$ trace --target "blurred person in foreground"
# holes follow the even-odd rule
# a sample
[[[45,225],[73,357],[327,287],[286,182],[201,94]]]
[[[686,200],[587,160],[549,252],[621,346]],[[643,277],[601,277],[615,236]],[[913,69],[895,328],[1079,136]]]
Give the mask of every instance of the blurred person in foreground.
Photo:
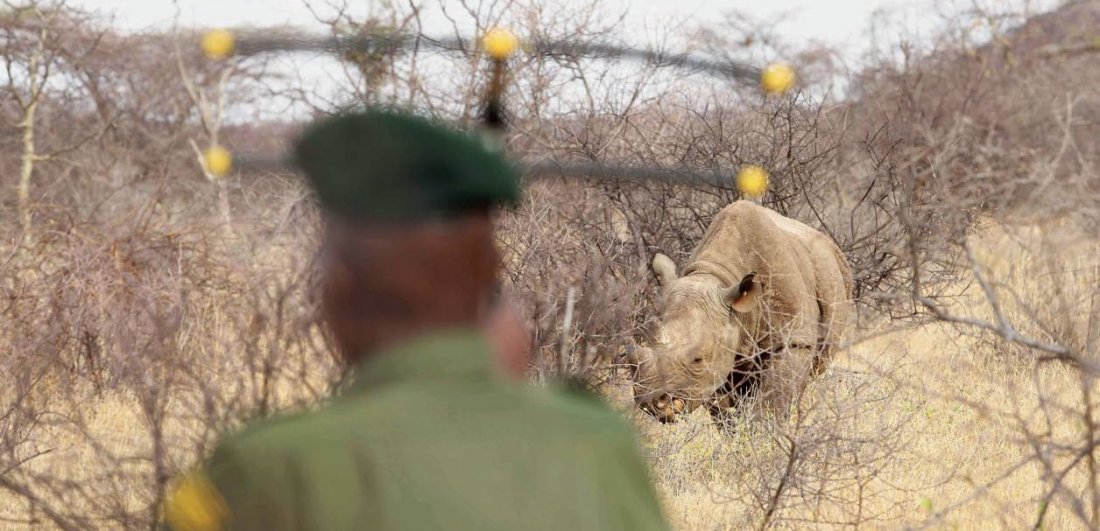
[[[586,529],[666,529],[660,507],[629,425],[595,398],[523,384],[529,346],[526,333],[513,306],[493,298],[500,266],[491,219],[491,210],[519,202],[518,176],[506,161],[473,138],[421,119],[392,112],[372,111],[332,118],[307,129],[296,147],[297,162],[310,181],[326,217],[323,265],[323,310],[345,361],[355,367],[351,387],[318,411],[259,423],[221,442],[205,467],[178,480],[165,506],[166,522],[177,531],[224,529],[271,530]]]

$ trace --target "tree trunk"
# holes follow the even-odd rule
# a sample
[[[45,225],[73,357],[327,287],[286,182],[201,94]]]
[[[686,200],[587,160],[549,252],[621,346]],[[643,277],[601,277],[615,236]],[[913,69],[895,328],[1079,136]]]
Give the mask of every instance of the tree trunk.
[[[37,100],[32,100],[24,111],[23,121],[21,122],[23,147],[22,160],[18,188],[18,207],[21,223],[24,233],[29,233],[31,225],[30,188],[36,156],[34,138],[34,118],[37,105]]]

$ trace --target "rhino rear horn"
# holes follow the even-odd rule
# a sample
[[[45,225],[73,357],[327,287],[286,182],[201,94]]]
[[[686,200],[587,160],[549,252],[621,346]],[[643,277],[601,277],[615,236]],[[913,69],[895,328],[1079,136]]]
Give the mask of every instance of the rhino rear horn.
[[[741,313],[751,310],[755,305],[758,297],[762,290],[762,283],[755,280],[756,273],[752,272],[744,276],[739,284],[726,289],[723,295],[723,300],[735,311]]]

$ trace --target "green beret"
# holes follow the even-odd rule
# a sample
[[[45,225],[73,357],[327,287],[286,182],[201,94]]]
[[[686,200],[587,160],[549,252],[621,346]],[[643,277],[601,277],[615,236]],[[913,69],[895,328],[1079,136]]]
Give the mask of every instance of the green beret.
[[[391,111],[373,110],[367,112],[343,114],[323,120],[309,127],[299,139],[295,148],[295,163],[304,171],[316,193],[322,208],[331,214],[350,221],[409,222],[432,219],[449,219],[471,211],[518,203],[520,196],[517,172],[500,154],[487,148],[479,139],[418,117]]]

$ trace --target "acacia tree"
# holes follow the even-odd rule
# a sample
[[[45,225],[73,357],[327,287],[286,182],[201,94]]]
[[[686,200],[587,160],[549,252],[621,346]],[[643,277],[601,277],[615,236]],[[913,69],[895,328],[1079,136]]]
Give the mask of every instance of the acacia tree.
[[[66,5],[65,0],[33,0],[16,2],[9,0],[3,3],[3,14],[0,18],[0,56],[5,68],[4,96],[8,103],[7,118],[20,132],[20,158],[16,196],[20,222],[24,232],[30,231],[33,212],[32,187],[37,164],[53,161],[95,138],[109,125],[110,118],[106,116],[100,126],[66,139],[65,143],[44,141],[37,131],[42,106],[48,97],[55,106],[75,101],[75,94],[80,91],[79,74],[81,63],[87,54],[94,53],[102,34],[89,29],[87,15]]]
[[[247,416],[288,406],[278,389],[290,378],[313,385],[312,398],[327,392],[333,365],[315,328],[311,302],[304,295],[311,263],[299,253],[310,246],[314,220],[301,200],[300,183],[276,175],[242,186],[230,179],[222,190],[209,186],[197,168],[188,140],[205,136],[198,106],[181,82],[179,63],[191,74],[195,89],[209,92],[221,82],[221,67],[201,58],[196,47],[184,45],[178,54],[171,35],[150,33],[122,36],[89,15],[59,3],[14,4],[23,18],[3,18],[4,56],[10,73],[1,112],[18,134],[0,136],[0,165],[14,165],[4,173],[4,189],[18,189],[19,163],[30,160],[29,205],[33,228],[23,216],[0,216],[5,234],[33,229],[35,238],[0,242],[0,379],[0,523],[73,529],[154,527],[169,478],[194,461],[209,442]],[[266,63],[255,60],[225,84],[226,112],[267,94],[252,81]],[[238,196],[249,214],[237,228],[248,244],[222,236],[218,204],[223,190]],[[246,147],[274,136],[267,128],[232,124],[222,132]],[[38,52],[32,122],[22,121],[30,60]],[[136,421],[122,442],[116,436],[122,427],[101,430],[105,410]],[[22,124],[30,124],[34,155],[24,158]],[[215,382],[215,374],[230,375],[230,381]],[[197,42],[197,33],[182,38]],[[239,345],[250,345],[243,357]]]

